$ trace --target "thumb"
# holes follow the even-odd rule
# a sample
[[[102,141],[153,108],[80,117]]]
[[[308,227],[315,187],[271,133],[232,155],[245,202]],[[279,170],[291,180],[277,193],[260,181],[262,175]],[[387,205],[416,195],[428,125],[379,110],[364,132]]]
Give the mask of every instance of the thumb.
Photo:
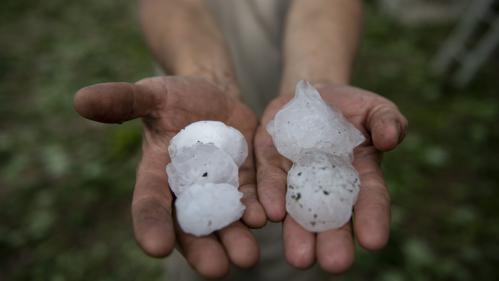
[[[140,117],[144,117],[149,115],[157,104],[159,99],[150,89],[145,86],[140,84],[135,84],[119,82],[115,83],[102,83],[89,86],[82,88],[75,94],[74,101],[74,108],[81,116],[91,120],[106,123],[120,123]]]
[[[407,120],[394,105],[384,105],[373,108],[369,113],[367,120],[368,128],[373,139],[374,146],[381,151],[388,151],[393,149],[402,141],[405,136],[408,124]]]

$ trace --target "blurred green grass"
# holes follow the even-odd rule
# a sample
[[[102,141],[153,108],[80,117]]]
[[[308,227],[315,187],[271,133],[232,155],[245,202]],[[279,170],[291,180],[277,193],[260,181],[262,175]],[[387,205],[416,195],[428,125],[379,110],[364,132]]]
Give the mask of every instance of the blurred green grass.
[[[132,235],[129,208],[140,144],[140,123],[135,121],[120,125],[104,126],[79,118],[72,108],[72,95],[79,88],[89,84],[107,81],[134,81],[153,74],[153,61],[142,39],[136,20],[136,8],[133,1],[72,1],[52,0],[36,2],[6,0],[0,6],[0,103],[0,280],[160,280],[162,276],[161,262],[144,256],[136,246]],[[392,238],[386,249],[374,254],[358,249],[356,264],[348,274],[337,278],[341,280],[495,280],[499,274],[499,226],[497,202],[498,197],[499,166],[497,162],[499,134],[499,97],[496,93],[498,69],[492,62],[488,63],[470,86],[462,90],[454,90],[429,72],[429,62],[449,31],[449,26],[410,28],[401,27],[381,14],[370,4],[367,11],[364,45],[357,63],[355,85],[383,94],[396,102],[410,120],[410,133],[401,147],[385,156],[384,169],[392,194],[393,208]]]

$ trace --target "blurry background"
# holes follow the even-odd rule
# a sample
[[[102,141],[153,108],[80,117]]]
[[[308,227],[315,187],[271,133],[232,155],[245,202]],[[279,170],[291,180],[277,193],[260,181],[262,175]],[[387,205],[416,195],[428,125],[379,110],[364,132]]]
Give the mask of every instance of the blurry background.
[[[72,94],[85,85],[107,81],[134,81],[154,74],[152,59],[141,37],[136,18],[136,4],[132,1],[107,0],[65,1],[61,0],[27,1],[4,0],[0,5],[0,280],[162,280],[162,262],[144,256],[133,240],[129,210],[141,136],[139,121],[105,126],[78,118],[72,107]],[[355,267],[339,280],[497,280],[499,259],[499,136],[498,53],[492,49],[469,81],[461,82],[453,75],[434,75],[432,69],[448,69],[434,64],[448,54],[458,54],[447,67],[457,71],[471,44],[486,36],[492,21],[478,23],[477,27],[482,34],[471,38],[462,50],[443,49],[446,38],[453,32],[458,21],[473,14],[468,1],[387,0],[366,2],[365,37],[353,84],[383,94],[397,103],[410,122],[410,133],[401,147],[385,156],[384,169],[393,199],[393,220],[391,241],[386,249],[377,253],[367,253],[359,248]],[[481,58],[475,55],[470,62]]]

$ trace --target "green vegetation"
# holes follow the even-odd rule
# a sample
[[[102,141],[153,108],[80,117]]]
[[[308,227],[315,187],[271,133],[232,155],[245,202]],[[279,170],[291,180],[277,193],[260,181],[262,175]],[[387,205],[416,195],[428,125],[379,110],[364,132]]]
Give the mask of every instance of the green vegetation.
[[[162,280],[162,262],[144,256],[135,244],[131,228],[129,206],[140,148],[140,122],[106,126],[83,120],[72,109],[72,95],[78,88],[89,84],[107,81],[134,81],[153,74],[153,62],[143,41],[137,25],[133,1],[64,1],[60,0],[30,1],[3,0],[0,18],[0,280]],[[495,161],[499,151],[499,97],[496,93],[498,69],[492,62],[485,66],[474,83],[464,90],[454,90],[429,72],[429,62],[449,30],[445,27],[404,28],[392,22],[370,6],[367,15],[364,45],[358,64],[355,85],[381,93],[395,101],[410,120],[410,134],[399,149],[385,156],[384,168],[393,198],[393,217],[392,238],[387,248],[377,253],[368,253],[359,249],[355,267],[339,280],[460,280],[494,280],[499,273],[499,212],[496,201],[499,196],[499,164]]]

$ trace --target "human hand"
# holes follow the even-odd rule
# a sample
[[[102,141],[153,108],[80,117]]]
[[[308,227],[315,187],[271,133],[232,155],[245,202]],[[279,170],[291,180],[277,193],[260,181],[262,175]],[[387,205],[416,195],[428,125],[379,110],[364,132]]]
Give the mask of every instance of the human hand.
[[[274,145],[271,137],[265,129],[267,124],[274,116],[292,97],[291,95],[281,95],[270,103],[264,113],[255,137],[255,152],[257,164],[257,187],[259,199],[271,221],[283,221],[283,232],[284,254],[289,263],[298,268],[307,268],[317,260],[324,270],[334,273],[340,273],[347,270],[354,261],[354,248],[353,234],[361,246],[368,250],[377,250],[383,248],[388,241],[390,220],[390,200],[380,167],[382,152],[394,149],[404,138],[408,122],[392,102],[378,95],[361,89],[348,86],[318,85],[318,89],[323,99],[337,109],[367,137],[367,141],[354,150],[354,166],[360,175],[361,187],[354,209],[352,221],[337,230],[331,230],[316,234],[308,232],[285,212],[285,200],[287,173],[293,163],[279,154]]]
[[[119,123],[141,117],[144,125],[142,156],[137,172],[132,205],[132,214],[135,236],[139,244],[148,255],[155,257],[166,257],[176,246],[195,270],[206,277],[221,277],[228,272],[230,262],[240,267],[249,267],[257,262],[259,254],[258,244],[247,227],[262,227],[266,221],[264,210],[257,200],[255,186],[255,174],[252,144],[257,122],[254,113],[236,98],[226,95],[216,86],[200,78],[173,76],[164,76],[144,79],[134,84],[126,83],[108,83],[98,84],[83,88],[75,95],[74,104],[76,111],[85,118],[104,123]],[[246,208],[242,219],[211,235],[199,237],[184,233],[178,226],[172,213],[173,196],[169,189],[165,167],[170,161],[168,147],[170,139],[183,128],[189,124],[201,120],[219,120],[243,132],[249,147],[248,158],[240,168],[239,179],[240,185],[239,190],[244,194],[242,200]]]

